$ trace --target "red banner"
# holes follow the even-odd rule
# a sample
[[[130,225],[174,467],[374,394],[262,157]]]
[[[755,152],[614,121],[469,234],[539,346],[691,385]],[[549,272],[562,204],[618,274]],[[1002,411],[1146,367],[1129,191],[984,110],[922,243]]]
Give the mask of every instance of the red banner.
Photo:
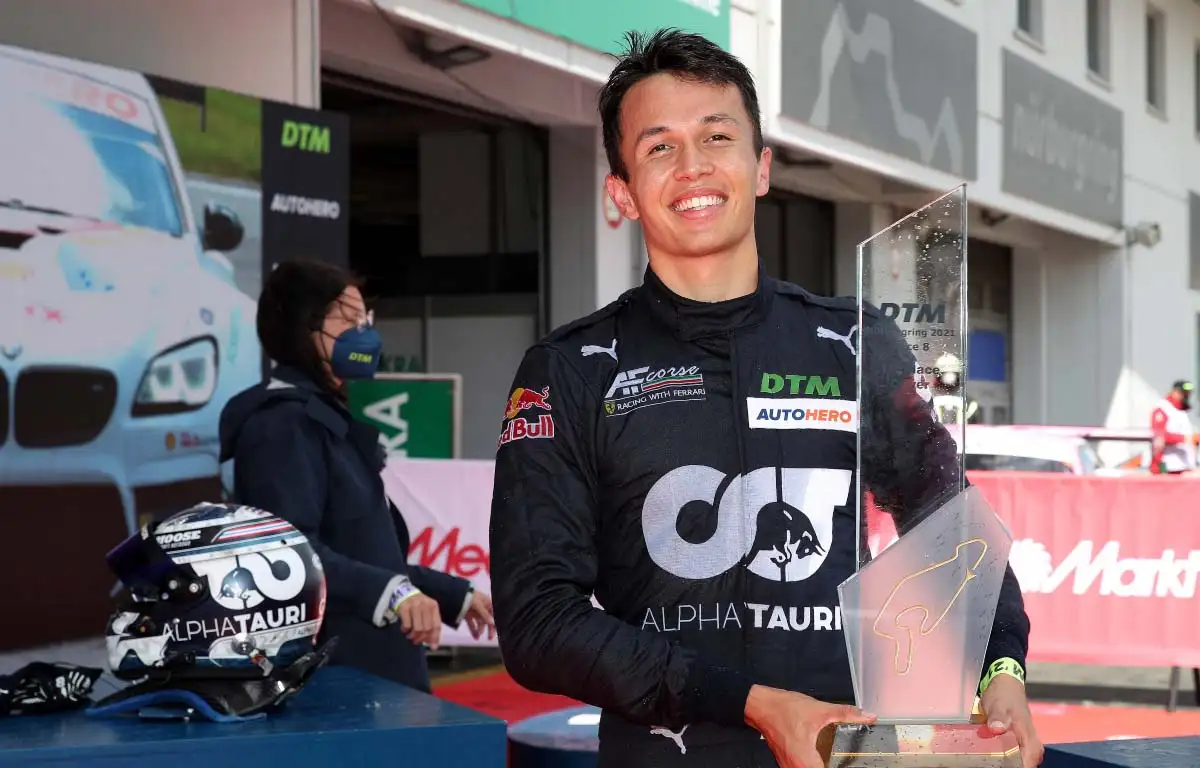
[[[1200,667],[1200,604],[1197,581],[1200,570],[1200,479],[1171,477],[1089,477],[1044,473],[973,472],[968,475],[1011,530],[1014,542],[1009,561],[1020,582],[1031,624],[1030,659],[1091,664]],[[895,538],[890,519],[872,510],[868,518],[872,551]]]

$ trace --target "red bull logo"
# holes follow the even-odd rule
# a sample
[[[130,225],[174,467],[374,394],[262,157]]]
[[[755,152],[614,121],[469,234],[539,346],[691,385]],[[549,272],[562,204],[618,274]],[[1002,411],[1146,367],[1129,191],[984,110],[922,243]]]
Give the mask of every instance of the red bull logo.
[[[553,439],[555,431],[553,417],[548,414],[541,414],[535,422],[524,419],[514,419],[506,422],[497,443],[497,448],[518,440],[531,439]]]
[[[539,392],[519,387],[512,392],[505,411],[505,418],[512,421],[520,412],[534,407],[547,411],[553,410],[548,400],[550,394],[549,385]]]

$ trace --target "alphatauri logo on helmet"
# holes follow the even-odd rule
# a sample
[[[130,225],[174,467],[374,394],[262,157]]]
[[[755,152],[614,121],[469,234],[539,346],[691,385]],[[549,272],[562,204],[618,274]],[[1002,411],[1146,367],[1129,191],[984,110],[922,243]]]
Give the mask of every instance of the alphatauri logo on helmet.
[[[834,510],[848,502],[852,476],[849,470],[822,468],[782,468],[766,467],[730,477],[711,467],[690,464],[670,471],[658,480],[647,494],[642,511],[642,528],[649,555],[660,568],[682,579],[710,579],[740,565],[765,580],[795,583],[809,578],[823,565],[832,542]],[[716,510],[716,529],[706,541],[692,542],[680,535],[681,522],[692,504],[706,505]]]
[[[280,549],[213,560],[192,562],[192,567],[207,578],[212,599],[227,609],[237,611],[252,609],[268,600],[281,603],[294,599],[303,591],[307,578],[304,561],[296,551],[291,549]]]
[[[200,539],[202,532],[200,529],[195,529],[155,535],[155,540],[162,548],[168,550],[177,549],[188,545]]]

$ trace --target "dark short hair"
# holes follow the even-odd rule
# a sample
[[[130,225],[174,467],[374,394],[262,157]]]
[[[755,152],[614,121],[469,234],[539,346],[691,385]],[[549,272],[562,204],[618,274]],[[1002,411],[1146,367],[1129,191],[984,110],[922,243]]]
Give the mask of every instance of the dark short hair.
[[[266,355],[278,364],[296,368],[307,375],[327,392],[336,393],[336,388],[310,335],[321,328],[331,307],[348,287],[361,287],[361,282],[351,273],[326,263],[304,260],[282,261],[273,269],[264,284],[257,307],[256,326],[259,340]]]
[[[738,89],[745,109],[752,123],[756,153],[761,153],[764,145],[762,134],[760,108],[753,77],[746,66],[737,58],[702,36],[668,28],[659,30],[650,35],[632,31],[625,34],[626,52],[620,56],[599,94],[598,107],[602,124],[603,142],[611,173],[621,179],[628,181],[628,171],[620,154],[620,114],[623,101],[630,89],[642,80],[659,73],[669,73],[678,78],[695,82],[719,86],[732,85]]]

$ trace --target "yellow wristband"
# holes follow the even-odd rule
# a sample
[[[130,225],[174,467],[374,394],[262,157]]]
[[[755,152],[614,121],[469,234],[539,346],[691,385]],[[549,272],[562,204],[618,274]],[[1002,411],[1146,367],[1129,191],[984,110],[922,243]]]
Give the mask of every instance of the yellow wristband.
[[[1003,675],[1008,675],[1017,679],[1023,684],[1025,683],[1025,671],[1017,661],[1007,656],[993,661],[988,667],[979,685],[979,691],[981,696],[996,676]]]

